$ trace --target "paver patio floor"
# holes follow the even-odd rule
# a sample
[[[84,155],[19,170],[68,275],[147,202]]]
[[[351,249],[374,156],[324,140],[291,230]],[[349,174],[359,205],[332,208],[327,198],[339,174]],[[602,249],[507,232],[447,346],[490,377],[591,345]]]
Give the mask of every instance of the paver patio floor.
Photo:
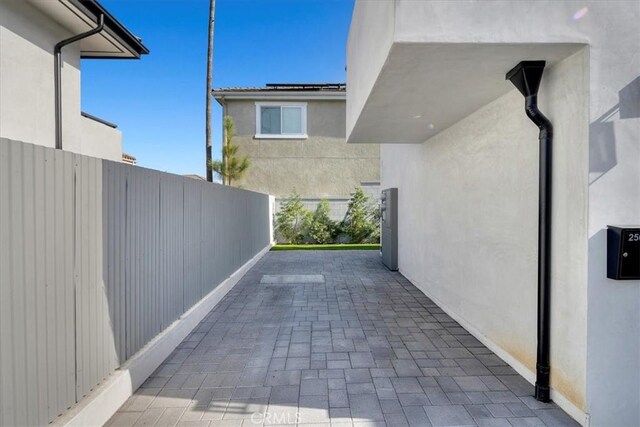
[[[208,315],[109,421],[110,426],[140,425],[250,426],[288,424],[314,424],[328,426],[512,426],[564,426],[577,424],[554,404],[544,404],[534,400],[532,386],[453,320],[399,273],[386,270],[380,263],[378,251],[294,251],[268,253]]]

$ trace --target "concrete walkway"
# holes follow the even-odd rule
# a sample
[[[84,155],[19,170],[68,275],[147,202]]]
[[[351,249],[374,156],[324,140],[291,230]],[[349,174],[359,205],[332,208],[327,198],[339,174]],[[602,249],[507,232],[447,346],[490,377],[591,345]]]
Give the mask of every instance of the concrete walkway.
[[[400,274],[387,271],[381,264],[377,251],[299,251],[268,253],[203,321],[108,423],[115,426],[140,425],[248,426],[288,424],[313,424],[330,426],[566,426],[578,425],[553,404],[542,404],[532,398],[533,387],[447,315]]]

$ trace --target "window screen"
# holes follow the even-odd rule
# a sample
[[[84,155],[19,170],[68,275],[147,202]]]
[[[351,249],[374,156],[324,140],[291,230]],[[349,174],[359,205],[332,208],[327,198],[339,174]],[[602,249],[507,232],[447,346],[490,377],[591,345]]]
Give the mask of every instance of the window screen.
[[[261,124],[260,133],[265,134],[281,134],[281,107],[261,107]]]

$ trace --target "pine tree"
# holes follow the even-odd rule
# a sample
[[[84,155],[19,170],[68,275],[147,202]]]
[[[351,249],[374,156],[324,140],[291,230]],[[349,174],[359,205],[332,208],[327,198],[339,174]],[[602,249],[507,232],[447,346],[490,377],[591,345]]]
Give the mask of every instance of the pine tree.
[[[232,117],[225,115],[223,124],[224,128],[224,138],[222,152],[222,160],[210,161],[209,168],[220,176],[223,184],[231,186],[233,181],[238,181],[243,177],[250,165],[250,161],[246,156],[242,157],[237,155],[238,149],[237,145],[232,144],[232,139],[235,135],[235,126]]]

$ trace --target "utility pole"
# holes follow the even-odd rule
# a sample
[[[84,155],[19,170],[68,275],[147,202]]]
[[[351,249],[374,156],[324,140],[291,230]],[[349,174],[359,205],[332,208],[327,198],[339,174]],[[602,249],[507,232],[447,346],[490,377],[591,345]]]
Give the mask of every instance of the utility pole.
[[[214,38],[215,12],[215,0],[210,0],[209,18],[208,41],[207,66],[206,102],[206,175],[208,183],[213,181],[213,172],[210,167],[212,158],[211,124],[211,103],[213,60]]]

